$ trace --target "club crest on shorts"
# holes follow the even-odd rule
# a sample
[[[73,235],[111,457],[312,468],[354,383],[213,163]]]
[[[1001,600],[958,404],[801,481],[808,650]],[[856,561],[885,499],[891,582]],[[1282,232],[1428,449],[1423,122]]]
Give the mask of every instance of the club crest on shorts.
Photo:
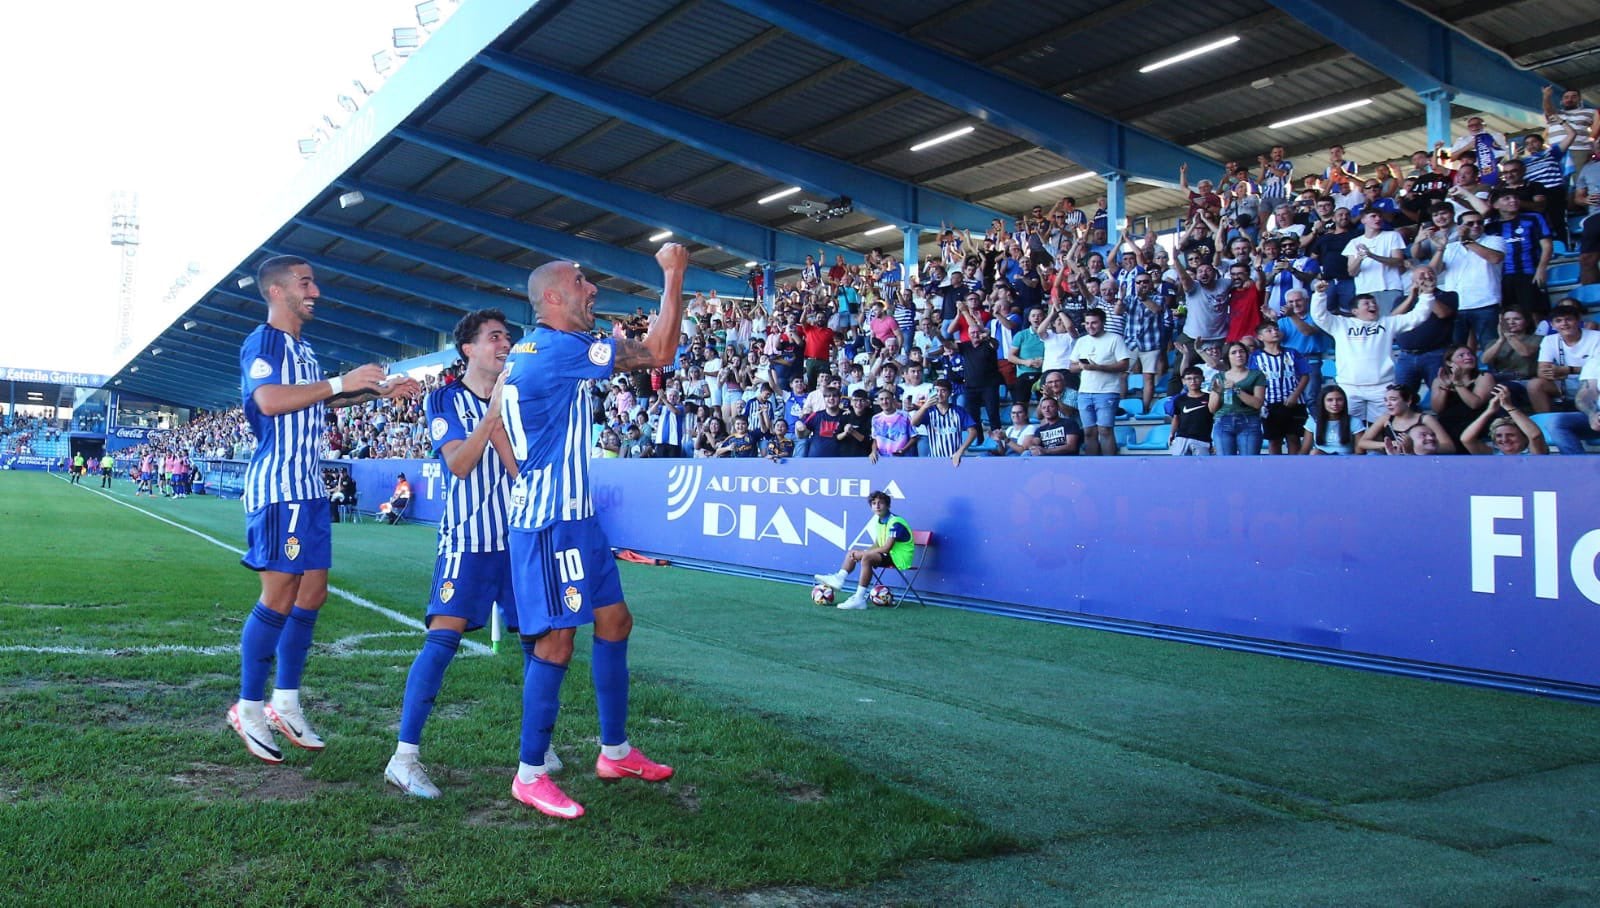
[[[445,581],[441,586],[439,590],[439,598],[441,603],[447,603],[454,597],[455,589],[452,581]]]
[[[576,613],[582,608],[582,596],[576,587],[569,585],[564,591],[563,600],[569,611]]]
[[[296,536],[289,536],[284,545],[284,551],[287,558],[294,561],[298,556],[301,550],[300,542]]]
[[[609,363],[612,358],[612,345],[602,342],[598,342],[591,345],[588,349],[588,357],[592,363],[599,366],[603,366]]]

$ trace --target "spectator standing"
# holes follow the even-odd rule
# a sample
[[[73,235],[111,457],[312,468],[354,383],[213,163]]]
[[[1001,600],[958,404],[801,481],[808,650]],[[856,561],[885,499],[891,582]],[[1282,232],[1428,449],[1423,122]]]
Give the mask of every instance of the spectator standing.
[[[1423,263],[1412,270],[1412,282],[1404,309],[1419,308],[1428,312],[1427,317],[1418,324],[1396,331],[1393,338],[1394,382],[1416,390],[1426,385],[1444,364],[1444,351],[1454,338],[1458,295],[1438,288],[1432,267]]]
[[[1581,170],[1592,158],[1598,123],[1595,108],[1585,105],[1579,91],[1567,90],[1562,93],[1559,108],[1552,103],[1553,85],[1543,87],[1541,100],[1546,122],[1548,145],[1565,149],[1573,171]]]
[[[1370,295],[1377,303],[1380,313],[1387,314],[1393,310],[1402,290],[1402,270],[1405,260],[1405,243],[1396,231],[1385,231],[1380,213],[1370,209],[1361,218],[1362,234],[1349,242],[1343,251],[1349,272],[1353,275],[1355,293]]]
[[[971,416],[963,409],[953,406],[953,384],[948,380],[942,378],[934,382],[935,394],[910,415],[913,425],[926,424],[929,428],[929,447],[931,457],[951,457],[952,464],[958,467],[967,450],[978,440],[979,434]]]
[[[1447,242],[1435,242],[1429,265],[1439,278],[1439,288],[1455,293],[1460,305],[1453,338],[1454,343],[1473,343],[1476,349],[1485,349],[1496,336],[1501,293],[1500,271],[1505,254],[1505,243],[1501,237],[1484,235],[1483,214],[1468,212],[1460,217],[1460,233]]]
[[[1141,271],[1132,278],[1132,291],[1127,297],[1124,339],[1129,352],[1132,369],[1142,376],[1141,394],[1142,412],[1148,412],[1153,402],[1157,377],[1164,367],[1165,353],[1171,342],[1171,329],[1165,295],[1156,288],[1153,274]]]
[[[1250,354],[1248,367],[1263,374],[1265,399],[1261,409],[1262,429],[1271,454],[1298,454],[1304,424],[1308,414],[1303,401],[1310,378],[1310,370],[1301,353],[1284,347],[1282,330],[1275,321],[1263,321],[1256,329],[1257,348]]]
[[[1380,316],[1376,300],[1369,294],[1360,294],[1355,298],[1352,316],[1335,315],[1328,312],[1326,282],[1319,282],[1311,300],[1311,320],[1335,340],[1337,382],[1345,392],[1352,416],[1366,422],[1374,421],[1384,412],[1383,396],[1385,388],[1394,381],[1394,362],[1391,351],[1395,334],[1416,326],[1428,317],[1430,309],[1422,305],[1388,316]],[[1441,306],[1439,314],[1448,315],[1450,311]]]
[[[1085,454],[1115,456],[1118,452],[1114,432],[1114,420],[1118,411],[1119,389],[1119,376],[1127,371],[1131,355],[1123,339],[1104,330],[1106,314],[1098,308],[1091,308],[1085,315],[1085,334],[1074,341],[1069,369],[1079,374],[1078,409],[1086,429]]]
[[[1212,454],[1212,438],[1214,427],[1214,410],[1221,402],[1213,403],[1211,395],[1203,390],[1203,371],[1197,366],[1189,366],[1183,370],[1181,378],[1182,392],[1171,399],[1172,413],[1170,428],[1169,453],[1174,456],[1205,456]]]
[[[1482,117],[1474,116],[1467,120],[1467,133],[1455,142],[1448,151],[1451,158],[1475,165],[1482,182],[1493,187],[1499,180],[1499,163],[1506,155],[1508,144],[1504,135],[1487,130]]]
[[[892,457],[907,456],[914,453],[916,443],[909,417],[899,407],[899,397],[894,389],[884,388],[878,390],[879,412],[871,416],[871,443],[869,456],[873,463],[880,457]]]
[[[1227,345],[1228,368],[1214,379],[1211,388],[1211,402],[1215,418],[1212,437],[1213,448],[1218,456],[1259,455],[1262,441],[1261,409],[1264,397],[1265,377],[1259,372],[1249,367],[1249,347],[1235,340]]]

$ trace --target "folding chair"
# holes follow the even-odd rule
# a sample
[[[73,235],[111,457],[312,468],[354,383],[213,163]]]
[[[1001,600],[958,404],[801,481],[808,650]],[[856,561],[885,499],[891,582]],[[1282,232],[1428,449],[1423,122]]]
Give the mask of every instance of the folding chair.
[[[401,498],[390,504],[392,505],[388,515],[392,525],[400,525],[406,522],[406,514],[411,498]]]
[[[898,607],[902,599],[909,596],[916,599],[919,604],[926,607],[926,603],[915,589],[915,583],[933,545],[933,533],[928,530],[912,530],[912,539],[914,547],[912,564],[903,571],[891,561],[875,569],[871,585],[878,585],[884,578],[886,573],[892,570],[900,579],[903,588],[895,599],[893,607]]]
[[[352,496],[345,499],[342,504],[347,521],[351,523],[357,523],[361,522],[361,515],[357,497]]]

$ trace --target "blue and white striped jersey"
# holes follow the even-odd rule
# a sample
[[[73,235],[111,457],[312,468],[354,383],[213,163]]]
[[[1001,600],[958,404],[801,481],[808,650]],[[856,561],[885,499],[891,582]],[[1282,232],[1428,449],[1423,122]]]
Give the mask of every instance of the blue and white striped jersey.
[[[438,555],[505,551],[507,547],[511,479],[494,446],[487,443],[478,462],[465,477],[455,477],[446,465],[445,509],[439,525]],[[488,400],[479,397],[460,380],[432,391],[425,400],[425,411],[432,446],[442,464],[445,460],[443,449],[449,442],[465,440],[478,426],[487,413]]]
[[[513,531],[536,531],[556,522],[576,521],[594,516],[589,480],[590,427],[593,423],[593,407],[590,389],[595,381],[612,376],[615,344],[611,337],[598,338],[586,333],[557,331],[541,324],[511,349],[506,366],[510,373],[503,389],[504,420],[520,468],[511,490],[511,522]]]
[[[253,512],[270,503],[325,499],[326,491],[320,475],[322,438],[325,425],[325,405],[320,402],[301,410],[269,417],[259,411],[252,394],[263,385],[306,385],[324,380],[311,345],[265,323],[250,333],[240,349],[241,389],[244,414],[258,443],[245,474],[243,501],[246,512]]]

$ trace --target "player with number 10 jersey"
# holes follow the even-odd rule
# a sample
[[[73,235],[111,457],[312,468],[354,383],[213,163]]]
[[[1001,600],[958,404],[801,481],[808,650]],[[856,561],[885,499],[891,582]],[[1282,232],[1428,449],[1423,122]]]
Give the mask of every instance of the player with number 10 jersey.
[[[673,360],[682,312],[681,288],[688,253],[678,244],[665,244],[656,256],[663,269],[665,289],[659,316],[643,341],[593,335],[596,289],[574,262],[550,262],[530,274],[528,293],[538,324],[509,353],[502,393],[504,419],[518,468],[511,492],[511,567],[522,641],[527,656],[519,769],[513,783],[513,797],[549,815],[572,820],[585,812],[551,781],[545,760],[559,708],[559,691],[572,651],[576,626],[594,623],[592,667],[601,732],[596,772],[603,779],[634,777],[656,782],[670,777],[672,768],[652,762],[629,744],[625,729],[628,706],[627,645],[632,623],[609,544],[595,514],[590,492],[588,456],[593,420],[591,392],[596,381],[610,377],[614,371],[662,366]]]

